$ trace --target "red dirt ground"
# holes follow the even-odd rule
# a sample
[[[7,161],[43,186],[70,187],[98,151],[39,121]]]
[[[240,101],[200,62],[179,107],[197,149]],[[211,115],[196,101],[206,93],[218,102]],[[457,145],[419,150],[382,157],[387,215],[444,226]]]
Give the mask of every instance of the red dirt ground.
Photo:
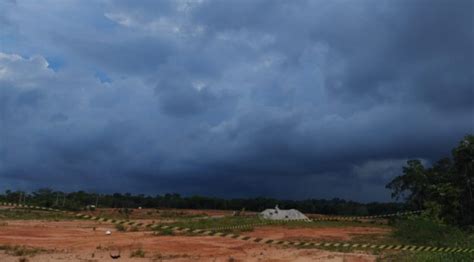
[[[351,262],[374,261],[376,256],[360,253],[343,253],[312,249],[301,249],[273,246],[220,237],[198,236],[156,236],[149,232],[116,232],[112,224],[100,223],[93,221],[38,221],[10,220],[0,225],[0,245],[24,245],[30,247],[41,248],[49,251],[27,258],[31,261],[128,261],[270,261],[274,262],[287,261],[344,261]],[[377,228],[359,227],[321,228],[289,229],[285,228],[265,227],[245,234],[256,236],[279,239],[305,238],[318,239],[346,240],[357,234],[383,234],[387,231]],[[18,261],[19,257],[11,256],[0,250],[0,261]],[[141,249],[145,251],[145,258],[130,258],[130,251]],[[109,257],[109,252],[117,252],[121,249],[121,259],[113,260]],[[112,235],[105,235],[105,230],[112,230]],[[92,227],[96,227],[95,232]]]

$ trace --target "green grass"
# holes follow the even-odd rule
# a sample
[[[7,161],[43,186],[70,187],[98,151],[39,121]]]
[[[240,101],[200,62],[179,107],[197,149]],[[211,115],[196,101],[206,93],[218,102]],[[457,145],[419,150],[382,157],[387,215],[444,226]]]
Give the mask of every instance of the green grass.
[[[474,248],[474,234],[463,231],[456,227],[442,224],[426,218],[417,217],[394,221],[393,225],[395,229],[389,240],[402,244],[422,246],[445,247],[470,248]],[[415,252],[400,252],[398,253],[392,253],[381,257],[380,261],[455,261],[474,261],[474,254],[460,253]]]
[[[184,226],[189,227],[194,229],[199,228],[203,229],[206,228],[215,228],[240,225],[253,224],[263,223],[268,222],[265,226],[271,226],[291,228],[314,228],[337,227],[355,227],[353,226],[362,227],[389,227],[383,224],[363,223],[355,221],[319,221],[315,222],[293,221],[278,222],[259,219],[257,216],[251,216],[249,217],[227,217],[212,219],[207,219],[197,220],[187,219],[183,218],[183,219],[171,225],[178,226]]]
[[[184,228],[197,229],[214,229],[218,228],[235,226],[240,225],[252,224],[262,222],[256,217],[222,217],[224,218],[198,219],[186,218],[180,219],[175,222],[165,224],[173,227],[176,226]],[[231,232],[236,233],[245,231],[249,231],[253,230],[253,227],[246,227],[248,228],[219,230],[219,231],[224,232]],[[186,235],[195,235],[192,233],[187,231]],[[163,231],[158,229],[157,231]]]
[[[199,229],[214,228],[232,226],[247,224],[251,224],[261,222],[257,217],[222,217],[224,218],[208,219],[201,219],[197,220],[188,218],[189,219],[182,219],[168,225],[173,226],[185,227],[193,229]]]
[[[394,226],[396,229],[393,236],[397,239],[401,240],[405,243],[416,245],[447,246],[452,247],[459,247],[474,246],[474,236],[456,227],[439,223],[425,218],[412,218],[410,219],[395,221]]]
[[[55,221],[62,220],[71,220],[76,218],[71,215],[66,214],[59,212],[42,211],[38,210],[24,209],[20,209],[14,208],[16,209],[4,209],[0,210],[0,220],[51,220]]]
[[[287,228],[316,228],[339,227],[372,227],[389,228],[389,226],[385,224],[375,223],[370,223],[354,221],[318,221],[314,222],[294,221],[289,221],[287,222],[279,223],[278,226],[283,226]]]
[[[380,257],[377,261],[396,261],[425,262],[454,262],[458,261],[462,262],[466,261],[467,262],[473,261],[474,257],[472,255],[464,254],[456,254],[440,253],[420,252],[414,253],[416,252],[401,252],[403,253],[391,254],[385,255]]]
[[[155,233],[156,235],[163,236],[170,236],[174,235],[174,234],[173,230],[169,229],[158,229],[160,230],[156,230]]]

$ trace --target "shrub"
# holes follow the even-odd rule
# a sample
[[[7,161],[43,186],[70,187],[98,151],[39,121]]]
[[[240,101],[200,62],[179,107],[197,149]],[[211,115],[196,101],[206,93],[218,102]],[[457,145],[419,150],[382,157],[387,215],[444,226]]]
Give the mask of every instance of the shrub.
[[[126,231],[126,227],[122,224],[116,224],[115,226],[116,230],[122,232]]]
[[[137,257],[144,258],[145,256],[145,251],[142,250],[142,249],[139,249],[132,251],[130,255],[130,257]]]

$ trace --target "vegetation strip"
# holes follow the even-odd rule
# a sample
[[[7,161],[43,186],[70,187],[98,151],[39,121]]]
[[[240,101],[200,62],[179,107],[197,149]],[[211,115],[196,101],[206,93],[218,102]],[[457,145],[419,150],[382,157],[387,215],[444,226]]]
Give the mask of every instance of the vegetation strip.
[[[401,212],[389,214],[382,215],[366,216],[346,216],[348,217],[340,216],[327,216],[320,218],[313,219],[307,220],[294,220],[274,221],[270,220],[257,223],[247,224],[228,226],[222,227],[208,228],[208,230],[212,230],[216,231],[227,230],[237,229],[248,228],[256,226],[262,226],[276,224],[283,224],[287,222],[297,221],[298,222],[307,222],[330,221],[356,221],[362,219],[378,219],[382,218],[402,216],[418,214],[422,212],[422,209],[417,211],[413,211]]]
[[[361,219],[372,219],[388,217],[400,216],[414,214],[422,212],[420,211],[408,211],[410,212],[405,212],[382,215],[370,216],[359,216],[347,217],[333,216],[335,217],[327,216],[327,217],[309,220],[296,220],[274,221],[269,220],[258,223],[239,225],[224,227],[208,228],[207,230],[219,231],[236,229],[249,228],[256,226],[261,226],[275,224],[284,224],[285,222],[296,221],[312,222],[325,221],[353,221]],[[116,224],[125,224],[129,226],[143,226],[143,223],[133,221],[125,220],[120,220],[110,219],[86,215],[84,214],[71,212],[58,209],[37,206],[17,204],[15,203],[2,202],[3,205],[24,208],[36,209],[41,210],[59,212],[68,213],[66,214],[74,215],[79,218],[96,220]],[[144,226],[147,228],[151,227],[152,224],[148,224]]]
[[[422,210],[414,210],[416,211],[412,211],[400,212],[394,213],[381,215],[363,216],[326,216],[319,218],[311,219],[311,221],[351,221],[363,219],[376,219],[393,217],[411,215],[418,214],[424,211]]]

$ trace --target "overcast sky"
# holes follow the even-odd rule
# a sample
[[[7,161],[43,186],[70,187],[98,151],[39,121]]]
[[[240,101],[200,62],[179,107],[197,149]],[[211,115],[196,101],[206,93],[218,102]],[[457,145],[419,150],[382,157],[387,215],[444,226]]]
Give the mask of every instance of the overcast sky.
[[[448,154],[464,135],[474,132],[474,0],[420,0],[313,0],[281,1],[275,0],[197,1],[187,0],[163,1],[1,0],[0,5],[0,190],[11,189],[30,190],[48,186],[56,189],[157,194],[172,192],[228,197],[265,196],[292,199],[337,197],[361,201],[388,201],[391,197],[384,185],[398,175],[408,159],[422,159],[427,165]]]

